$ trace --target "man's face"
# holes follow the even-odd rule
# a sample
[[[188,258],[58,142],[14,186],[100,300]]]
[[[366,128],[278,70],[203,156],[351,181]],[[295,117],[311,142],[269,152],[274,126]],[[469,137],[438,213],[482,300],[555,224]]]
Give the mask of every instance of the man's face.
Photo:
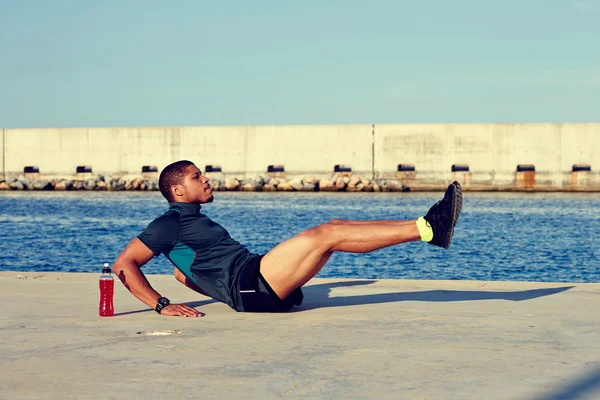
[[[209,183],[209,179],[202,175],[201,171],[194,165],[190,165],[186,169],[183,182],[183,188],[186,200],[190,203],[199,204],[208,203],[213,201],[212,189]]]

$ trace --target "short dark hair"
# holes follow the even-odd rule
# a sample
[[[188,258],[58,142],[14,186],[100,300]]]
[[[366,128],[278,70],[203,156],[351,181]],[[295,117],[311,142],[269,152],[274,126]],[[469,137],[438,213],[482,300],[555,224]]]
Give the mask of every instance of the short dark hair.
[[[196,165],[192,162],[187,160],[181,160],[170,164],[164,168],[161,172],[159,179],[159,188],[163,196],[170,202],[174,200],[171,190],[171,187],[175,185],[181,184],[183,180],[186,168],[192,165]]]

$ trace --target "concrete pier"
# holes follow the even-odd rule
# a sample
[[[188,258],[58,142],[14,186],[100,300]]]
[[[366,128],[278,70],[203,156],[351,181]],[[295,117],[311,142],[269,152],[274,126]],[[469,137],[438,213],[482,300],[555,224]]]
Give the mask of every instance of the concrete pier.
[[[600,349],[598,313],[600,306],[600,284],[513,282],[313,279],[305,289],[305,303],[294,312],[283,314],[238,314],[224,305],[198,295],[177,283],[172,276],[149,275],[152,286],[175,302],[186,302],[206,314],[201,318],[162,317],[143,305],[116,281],[115,300],[116,317],[98,318],[98,274],[0,272],[0,297],[3,308],[0,318],[0,398],[5,399],[234,399],[325,398],[382,399],[600,399]]]
[[[267,173],[270,166],[278,166],[290,178],[331,178],[337,166],[343,166],[352,175],[371,180],[409,178],[411,190],[437,190],[456,178],[467,190],[486,190],[600,191],[600,122],[588,123],[470,124],[372,124],[350,125],[144,127],[116,128],[24,129],[0,129],[0,149],[1,179],[7,180],[23,174],[26,168],[36,168],[43,179],[73,179],[73,175],[85,173],[112,176],[140,175],[147,166],[155,166],[158,171],[177,159],[190,159],[205,171],[217,165],[224,176],[246,179]],[[531,171],[518,171],[520,165],[530,165]],[[574,171],[583,164],[590,170]],[[412,171],[401,170],[407,165],[413,166]],[[454,166],[461,166],[460,171],[453,171]],[[581,172],[575,179],[572,172]]]

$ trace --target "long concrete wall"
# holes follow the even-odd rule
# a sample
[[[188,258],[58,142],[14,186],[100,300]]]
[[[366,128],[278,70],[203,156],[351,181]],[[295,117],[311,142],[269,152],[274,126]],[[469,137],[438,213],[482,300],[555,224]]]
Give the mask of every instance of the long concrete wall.
[[[535,164],[538,182],[558,186],[568,181],[573,164],[588,164],[592,166],[591,180],[595,182],[600,165],[600,123],[541,124],[424,124],[211,127],[23,129],[2,129],[0,159],[6,176],[22,173],[25,166],[38,166],[42,175],[72,175],[79,165],[91,165],[95,174],[139,174],[143,165],[157,165],[159,169],[176,160],[187,159],[194,161],[202,168],[206,165],[221,165],[224,172],[244,176],[264,173],[270,164],[282,164],[290,175],[330,175],[336,163],[351,166],[353,172],[367,178],[395,178],[398,164],[413,164],[421,180],[445,181],[451,178],[450,168],[454,164],[469,164],[473,182],[500,185],[512,183],[518,164]]]
[[[497,184],[507,184],[513,181],[517,165],[522,164],[534,164],[539,179],[547,184],[558,185],[569,179],[573,164],[588,164],[597,170],[600,169],[600,123],[580,123],[578,124],[449,124],[427,125],[376,125],[375,134],[375,171],[388,175],[401,163],[413,164],[421,174],[444,179],[449,177],[452,164],[465,164],[469,166],[475,182],[491,181]]]
[[[211,164],[221,165],[224,172],[243,174],[263,173],[270,164],[282,164],[291,173],[307,173],[332,171],[335,164],[350,164],[357,172],[370,174],[372,169],[372,125],[343,125],[339,126],[286,126],[143,128],[21,129],[9,129],[5,130],[6,146],[4,152],[7,173],[20,173],[26,165],[38,166],[43,174],[73,174],[78,165],[91,165],[95,173],[139,173],[143,165],[156,165],[160,168],[178,159],[188,159],[198,163],[200,167]]]

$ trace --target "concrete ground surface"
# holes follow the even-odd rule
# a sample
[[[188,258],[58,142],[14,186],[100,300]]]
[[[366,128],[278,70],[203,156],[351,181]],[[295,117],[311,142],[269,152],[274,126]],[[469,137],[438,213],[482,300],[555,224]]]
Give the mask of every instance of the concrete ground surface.
[[[0,366],[0,399],[275,399],[280,398],[387,399],[600,399],[600,284],[509,282],[313,279],[305,288],[305,303],[294,312],[283,314],[239,314],[180,285],[172,276],[149,275],[150,284],[174,302],[186,302],[206,314],[201,318],[161,317],[130,295],[118,280],[115,285],[115,318],[98,318],[98,274],[0,272]],[[143,335],[150,331],[179,331],[168,335]]]

